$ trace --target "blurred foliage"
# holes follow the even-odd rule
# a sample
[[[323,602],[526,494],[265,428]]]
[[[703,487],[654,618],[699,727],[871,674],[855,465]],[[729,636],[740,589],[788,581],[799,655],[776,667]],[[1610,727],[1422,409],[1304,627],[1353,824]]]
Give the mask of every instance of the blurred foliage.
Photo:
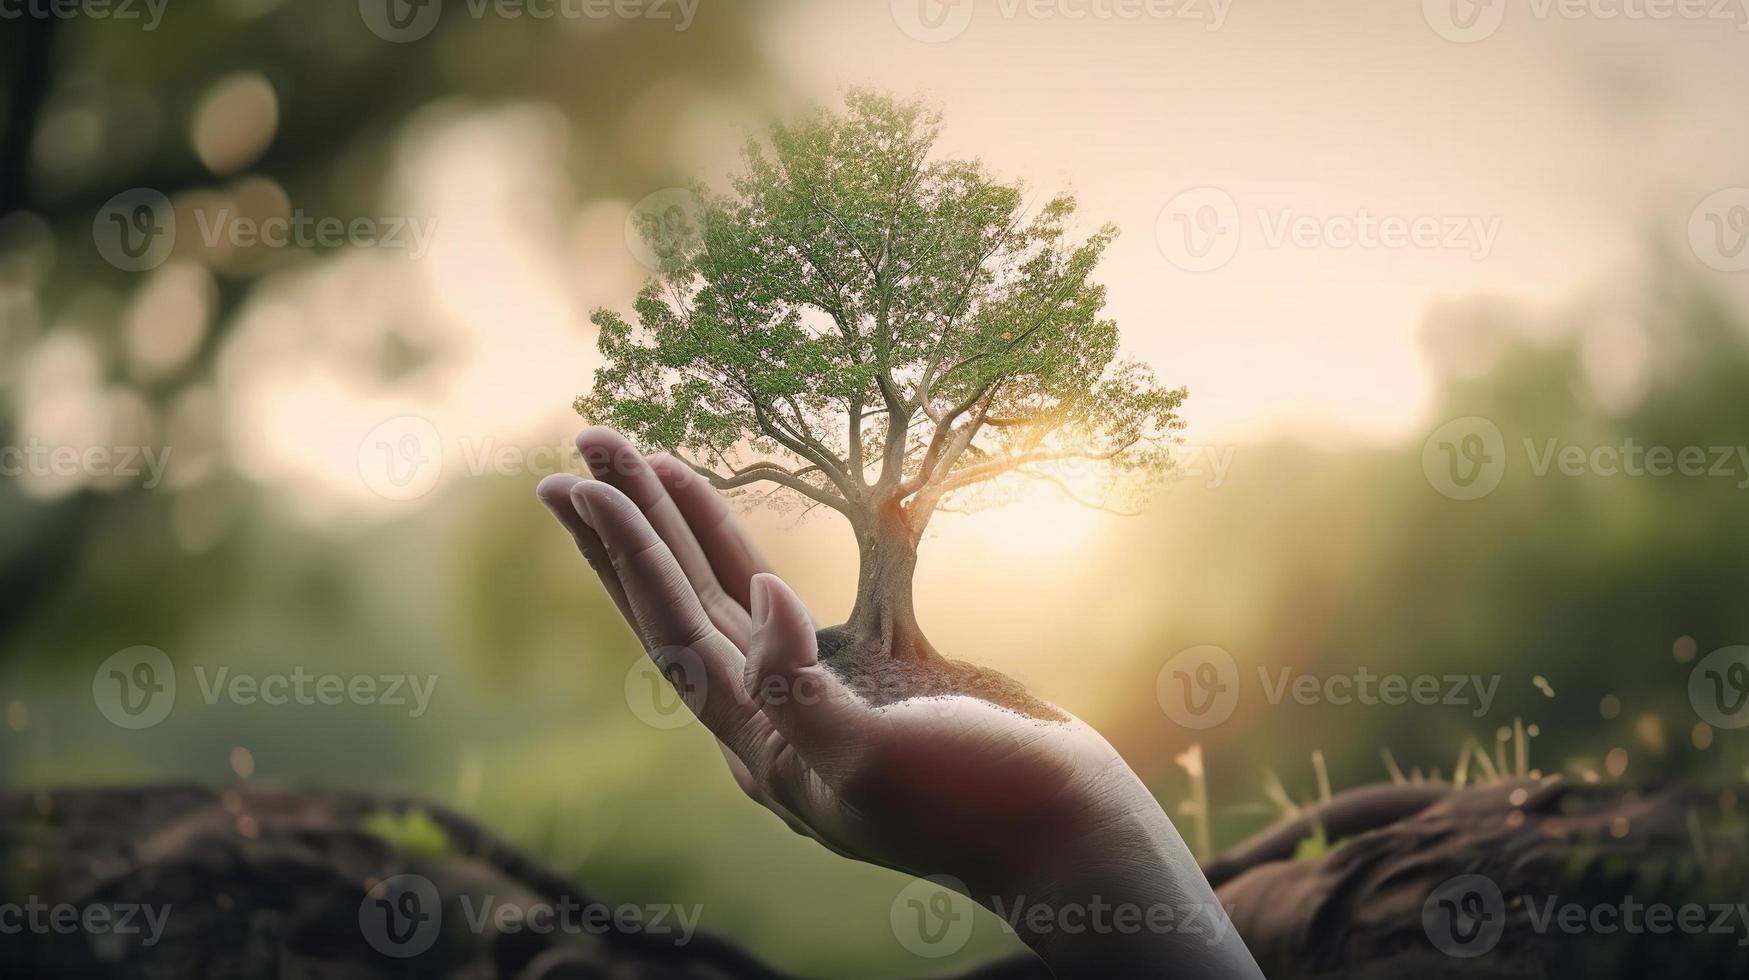
[[[337,254],[319,249],[202,249],[198,235],[179,234],[174,255],[208,266],[217,288],[211,324],[192,353],[162,371],[142,372],[127,348],[127,308],[150,278],[105,264],[93,240],[93,220],[112,196],[132,188],[150,188],[185,206],[295,208],[317,216],[394,214],[385,196],[402,136],[425,114],[462,108],[534,103],[556,113],[568,136],[564,176],[580,197],[637,196],[678,179],[671,141],[704,100],[732,95],[759,100],[758,28],[783,5],[711,4],[683,32],[661,19],[556,20],[475,14],[480,5],[448,0],[432,34],[414,43],[388,43],[369,31],[356,3],[295,3],[282,0],[175,0],[150,31],[143,20],[31,17],[11,20],[0,40],[0,373],[0,444],[17,444],[25,356],[57,335],[93,346],[106,395],[128,397],[130,431],[162,430],[181,396],[210,383],[238,311],[258,288]],[[39,601],[64,587],[78,543],[112,522],[151,518],[155,504],[126,484],[44,501],[0,480],[0,634]],[[390,378],[407,360],[436,354],[437,338],[410,329],[386,336],[383,349],[356,366]],[[222,509],[249,490],[219,473],[193,494]],[[264,82],[272,93],[216,111],[221,96],[256,90]]]
[[[1309,752],[1323,749],[1336,790],[1385,778],[1382,747],[1409,769],[1450,771],[1467,739],[1487,745],[1517,717],[1538,727],[1531,762],[1546,771],[1600,770],[1610,749],[1626,751],[1628,779],[1740,777],[1749,758],[1729,731],[1699,748],[1676,641],[1687,636],[1699,654],[1749,638],[1743,479],[1534,476],[1520,447],[1525,439],[1580,445],[1749,446],[1747,324],[1687,278],[1655,265],[1642,296],[1583,303],[1556,317],[1480,301],[1457,308],[1446,325],[1490,352],[1479,370],[1434,363],[1441,385],[1427,429],[1455,416],[1485,415],[1503,430],[1512,465],[1496,492],[1468,503],[1438,495],[1422,471],[1420,436],[1392,445],[1265,443],[1241,446],[1222,486],[1181,486],[1117,535],[1074,553],[1056,574],[1099,582],[1103,615],[1130,623],[1145,642],[1077,651],[1077,697],[1176,814],[1187,788],[1172,759],[1195,741],[1204,744],[1217,848],[1257,829],[1275,813],[1261,787],[1271,771],[1301,800],[1316,793]],[[457,806],[618,900],[702,902],[707,926],[804,975],[885,976],[916,969],[886,926],[901,876],[844,861],[799,838],[741,796],[701,730],[648,728],[627,709],[626,681],[642,654],[519,477],[465,479],[393,522],[314,530],[243,474],[221,465],[195,485],[94,487],[46,498],[0,478],[0,778],[12,785],[186,779],[231,784],[233,747],[248,748],[257,780],[393,786]],[[15,438],[23,356],[61,332],[77,332],[97,349],[104,383],[134,393],[155,416],[213,377],[238,310],[261,289],[327,256],[291,253],[213,267],[219,300],[198,349],[171,372],[141,378],[130,369],[120,322],[142,279],[104,265],[91,245],[91,215],[116,191],[139,185],[195,194],[264,174],[315,213],[371,213],[409,119],[432,104],[536,102],[561,114],[582,149],[565,174],[579,198],[630,196],[675,179],[668,139],[697,101],[734,86],[757,90],[760,4],[710,3],[684,36],[656,24],[556,33],[535,22],[449,17],[422,43],[387,45],[362,30],[353,3],[187,0],[149,36],[118,24],[29,22],[0,36],[1,154],[0,309],[0,445]],[[1155,677],[1173,652],[1204,642],[1230,649],[1255,693],[1255,669],[1500,675],[1497,699],[1483,718],[1461,707],[1267,706],[1253,696],[1226,725],[1196,734],[1172,726],[1155,700]],[[435,674],[438,694],[425,716],[360,705],[259,708],[202,701],[192,670],[274,673],[295,665],[314,672]],[[255,160],[222,174],[205,167],[186,135],[197,106],[218,80],[258,72],[279,97],[273,137]],[[161,726],[139,733],[108,726],[91,703],[92,670],[113,651],[146,642],[176,659],[186,701]],[[1640,387],[1625,399],[1600,389],[1587,354],[1621,332],[1638,339]],[[1018,945],[987,918],[945,972]],[[176,522],[189,509],[227,514],[222,533],[190,549]],[[977,616],[979,582],[965,581],[966,605]]]
[[[1630,780],[1742,778],[1749,753],[1724,730],[1694,735],[1699,720],[1686,695],[1693,660],[1749,636],[1749,614],[1740,603],[1749,530],[1737,519],[1749,481],[1738,447],[1749,446],[1749,422],[1736,406],[1749,381],[1749,325],[1699,286],[1665,271],[1636,302],[1553,317],[1511,310],[1502,325],[1497,303],[1476,301],[1457,314],[1456,328],[1499,350],[1490,368],[1475,377],[1447,376],[1425,432],[1450,419],[1476,415],[1495,422],[1504,436],[1508,466],[1498,488],[1479,500],[1449,500],[1429,485],[1419,441],[1377,449],[1269,445],[1241,447],[1229,482],[1218,490],[1185,492],[1160,509],[1150,541],[1169,542],[1164,577],[1148,583],[1165,597],[1151,648],[1134,656],[1157,669],[1173,652],[1201,643],[1220,643],[1237,659],[1248,695],[1232,721],[1205,735],[1214,808],[1261,799],[1262,774],[1274,770],[1301,803],[1317,796],[1310,751],[1324,751],[1336,789],[1387,778],[1386,749],[1405,772],[1450,776],[1468,740],[1490,753],[1516,718],[1535,728],[1530,765],[1547,773],[1603,774],[1610,749],[1624,750]],[[1492,705],[1387,706],[1266,703],[1256,671],[1288,668],[1313,674],[1477,675],[1501,679]],[[1730,473],[1711,476],[1537,473],[1533,462],[1551,442],[1562,447],[1699,447],[1729,451]],[[1647,340],[1631,405],[1606,405],[1584,355],[1589,338],[1625,322]],[[1137,700],[1117,742],[1170,795],[1180,783],[1170,759],[1189,735],[1160,727],[1157,707]]]
[[[436,857],[455,852],[447,832],[423,810],[414,809],[402,814],[381,812],[368,816],[363,823],[364,829],[388,843],[401,855],[411,858]]]

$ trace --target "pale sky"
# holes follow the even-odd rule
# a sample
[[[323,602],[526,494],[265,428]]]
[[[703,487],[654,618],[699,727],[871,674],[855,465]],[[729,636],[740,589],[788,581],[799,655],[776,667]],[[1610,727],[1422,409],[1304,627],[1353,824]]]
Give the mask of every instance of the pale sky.
[[[802,0],[773,9],[762,55],[770,62],[769,108],[786,113],[859,84],[934,100],[946,114],[942,152],[982,158],[997,175],[1025,180],[1042,197],[1064,187],[1079,194],[1088,229],[1110,219],[1124,230],[1100,272],[1129,352],[1153,363],[1165,383],[1189,386],[1187,442],[1218,447],[1286,431],[1326,445],[1358,440],[1417,440],[1428,427],[1433,384],[1422,333],[1430,311],[1482,297],[1542,312],[1582,308],[1622,321],[1629,303],[1611,293],[1634,281],[1654,237],[1676,244],[1697,275],[1744,295],[1749,273],[1710,270],[1685,247],[1700,201],[1748,182],[1749,13],[1696,21],[1560,16],[1540,1],[1513,6],[1489,37],[1460,45],[1434,28],[1447,0],[1359,0],[1335,6],[1276,0],[1158,0],[1185,18],[1108,16],[1147,8],[1146,0]],[[597,304],[626,309],[644,273],[625,244],[629,200],[576,200],[564,173],[567,156],[614,151],[580,145],[555,114],[535,104],[486,107],[430,106],[401,131],[392,208],[437,220],[433,251],[422,261],[364,253],[277,278],[252,297],[222,359],[219,386],[241,466],[262,481],[288,480],[305,511],[406,513],[405,500],[383,500],[378,460],[358,447],[441,442],[445,477],[481,476],[485,455],[499,446],[554,451],[577,423],[568,408],[598,361],[586,315]],[[695,92],[672,146],[681,166],[720,186],[744,139],[766,120],[722,93]],[[384,390],[357,353],[385,333],[418,329],[446,336],[453,354]],[[1586,349],[1608,371],[1631,379],[1645,342],[1618,322]],[[1431,230],[1424,246],[1385,247],[1374,239],[1390,225]],[[1187,233],[1222,228],[1211,262],[1186,253]],[[1375,238],[1338,248],[1345,236],[1370,230]]]
[[[1088,221],[1115,220],[1125,231],[1104,268],[1112,308],[1131,350],[1155,363],[1167,381],[1190,385],[1191,441],[1240,438],[1282,428],[1320,436],[1405,437],[1422,424],[1430,384],[1419,329],[1431,303],[1476,294],[1499,294],[1534,308],[1556,307],[1634,267],[1655,231],[1683,242],[1694,206],[1716,189],[1749,183],[1749,132],[1740,124],[1749,89],[1749,13],[1734,4],[1729,21],[1562,18],[1543,5],[1513,3],[1493,34],[1473,44],[1452,43],[1434,30],[1441,1],[1371,0],[1334,4],[1232,0],[1217,31],[1214,0],[1178,0],[1183,19],[1114,17],[1147,5],[1121,1],[883,0],[870,3],[804,3],[777,24],[767,50],[794,99],[829,99],[848,83],[928,96],[946,111],[945,147],[1046,192],[1065,186],[1079,193]],[[1218,270],[1192,273],[1170,264],[1155,238],[1156,221],[1175,194],[1204,185],[1221,189],[1234,201],[1240,220],[1239,250]],[[1273,245],[1289,217],[1357,218],[1363,214],[1436,222],[1440,246],[1398,248]],[[949,39],[930,44],[908,35],[919,10],[936,13]],[[1465,228],[1455,248],[1443,247],[1453,221]],[[1599,11],[1621,10],[1620,0],[1598,0]]]

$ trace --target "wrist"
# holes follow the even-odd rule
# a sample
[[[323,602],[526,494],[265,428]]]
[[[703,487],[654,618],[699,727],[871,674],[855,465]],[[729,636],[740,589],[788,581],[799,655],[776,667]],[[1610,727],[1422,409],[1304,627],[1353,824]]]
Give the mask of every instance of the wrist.
[[[974,888],[974,896],[1043,959],[1058,978],[1122,975],[1169,975],[1203,978],[1261,978],[1259,971],[1185,843],[1155,800],[1144,792],[1145,798],[1127,805],[1095,829],[1051,844],[1037,859],[1002,881]]]

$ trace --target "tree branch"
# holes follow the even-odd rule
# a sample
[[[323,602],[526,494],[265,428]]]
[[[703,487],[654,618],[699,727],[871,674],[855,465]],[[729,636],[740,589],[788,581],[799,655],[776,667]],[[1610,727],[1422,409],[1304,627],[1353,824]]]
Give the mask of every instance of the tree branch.
[[[1094,453],[1083,451],[1032,451],[1019,454],[997,457],[950,474],[932,488],[944,494],[971,484],[991,479],[1022,466],[1034,463],[1071,460],[1110,461],[1132,448],[1136,440],[1132,440],[1108,452]]]
[[[983,425],[991,403],[1000,387],[997,379],[992,379],[946,417],[945,421],[939,422],[915,476],[903,485],[902,493],[914,493],[928,482],[943,463],[950,469],[954,462],[972,442]],[[975,417],[958,431],[951,428],[951,422],[981,399],[983,403]],[[947,439],[951,432],[954,436],[952,440]]]
[[[771,463],[756,463],[725,476],[677,455],[691,470],[706,479],[714,488],[725,491],[742,488],[761,482],[769,482],[793,491],[840,512],[856,527],[860,527],[860,516],[849,502],[801,478],[808,470],[790,471]]]

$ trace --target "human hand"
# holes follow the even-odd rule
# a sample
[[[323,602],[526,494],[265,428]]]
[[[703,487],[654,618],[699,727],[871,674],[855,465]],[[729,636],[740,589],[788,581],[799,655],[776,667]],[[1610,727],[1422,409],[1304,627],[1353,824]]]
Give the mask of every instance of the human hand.
[[[664,675],[687,678],[681,696],[719,743],[740,788],[796,830],[842,855],[921,876],[950,875],[964,883],[971,896],[1000,911],[1008,903],[1161,902],[1218,912],[1219,907],[1190,854],[1152,796],[1102,736],[1065,712],[1061,721],[1039,720],[965,695],[901,700],[876,707],[857,696],[819,655],[812,617],[796,594],[774,574],[720,494],[673,456],[643,456],[613,430],[593,427],[578,436],[578,447],[596,480],[558,474],[542,481],[537,493],[572,536]],[[1238,938],[1147,951],[1151,962],[1181,976],[1257,976]],[[1126,944],[1114,939],[1101,951],[1059,935],[1031,935],[1021,932],[1063,975],[1112,966]]]

